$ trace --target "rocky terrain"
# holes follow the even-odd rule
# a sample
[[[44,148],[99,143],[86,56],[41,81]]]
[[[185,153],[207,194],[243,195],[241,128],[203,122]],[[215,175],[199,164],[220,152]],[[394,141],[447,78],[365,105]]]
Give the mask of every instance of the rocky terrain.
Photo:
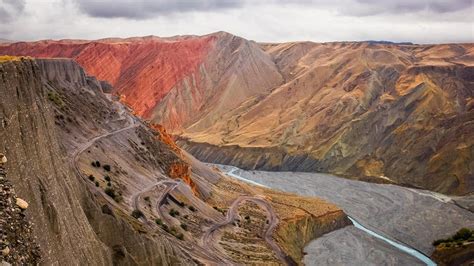
[[[249,262],[257,264],[288,264],[301,263],[303,246],[309,241],[326,233],[350,224],[344,212],[336,206],[316,198],[309,198],[250,186],[234,180],[198,161],[178,147],[162,126],[145,122],[131,114],[131,110],[118,102],[119,97],[106,93],[112,90],[111,85],[86,74],[79,64],[69,59],[40,59],[5,57],[0,64],[0,114],[0,150],[9,158],[5,166],[13,190],[30,205],[26,212],[14,212],[33,222],[30,228],[26,223],[22,225],[33,237],[28,242],[32,251],[38,243],[39,248],[38,257],[32,257],[31,261],[40,260],[42,264],[106,264],[147,265],[239,263]],[[254,248],[247,248],[249,241],[256,244]],[[22,262],[15,257],[12,263]],[[11,255],[19,251],[11,249]]]
[[[28,207],[28,203],[21,198],[17,198],[14,188],[7,178],[7,174],[4,167],[7,162],[7,158],[2,154],[0,152],[0,205],[1,209],[0,214],[0,234],[1,238],[0,243],[0,248],[2,255],[1,263],[16,263],[34,265],[38,264],[40,261],[40,257],[39,248],[33,237],[31,224],[24,213]]]
[[[0,54],[25,55],[40,57],[67,57],[76,59],[88,72],[115,85],[114,92],[140,116],[164,125],[172,134],[181,135],[180,145],[204,161],[236,165],[246,169],[327,172],[356,179],[413,186],[450,194],[464,195],[473,191],[474,183],[473,159],[474,79],[474,44],[421,45],[362,42],[321,43],[303,42],[272,44],[260,44],[223,32],[202,36],[184,36],[169,38],[150,37],[89,41],[71,40],[0,44]]]

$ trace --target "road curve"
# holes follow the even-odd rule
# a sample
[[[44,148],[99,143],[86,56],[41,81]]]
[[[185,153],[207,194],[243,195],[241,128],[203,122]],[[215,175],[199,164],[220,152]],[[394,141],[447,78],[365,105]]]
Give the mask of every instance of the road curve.
[[[226,220],[220,223],[214,225],[207,230],[204,234],[202,238],[203,245],[211,248],[217,251],[212,244],[213,240],[213,235],[218,229],[234,222],[235,218],[237,214],[238,208],[241,203],[248,201],[252,202],[265,209],[268,215],[267,217],[269,221],[268,225],[265,225],[264,239],[270,246],[279,260],[288,264],[295,264],[282,250],[274,240],[272,236],[274,231],[278,224],[278,219],[271,205],[264,199],[260,197],[254,196],[239,196],[230,206],[227,212],[226,216]]]

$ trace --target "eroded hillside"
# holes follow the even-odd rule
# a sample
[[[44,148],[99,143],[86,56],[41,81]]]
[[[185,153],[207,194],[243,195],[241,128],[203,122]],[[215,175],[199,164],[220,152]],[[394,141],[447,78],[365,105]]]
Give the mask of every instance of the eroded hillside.
[[[408,45],[365,43],[317,43],[305,42],[274,44],[260,44],[223,32],[219,32],[201,37],[189,36],[164,39],[155,37],[90,41],[48,41],[0,45],[0,53],[51,57],[60,56],[75,58],[89,73],[93,73],[117,86],[116,93],[125,95],[122,99],[143,117],[164,125],[171,133],[182,136],[180,144],[200,159],[210,162],[232,164],[247,169],[288,170],[328,172],[357,179],[411,185],[445,193],[464,194],[474,191],[474,166],[468,162],[473,161],[474,49],[473,44]]]
[[[254,188],[231,179],[220,172],[201,163],[177,147],[162,126],[148,125],[133,115],[110,94],[103,93],[111,89],[109,85],[85,74],[84,70],[74,61],[66,59],[19,59],[0,63],[1,83],[0,115],[1,129],[0,150],[9,158],[5,168],[17,194],[30,204],[26,216],[34,221],[32,232],[39,245],[42,263],[47,264],[192,264],[241,263],[250,261],[254,263],[300,263],[304,244],[314,238],[348,224],[347,216],[336,206],[315,198],[303,198],[288,194]],[[256,248],[245,248],[249,240],[256,243]],[[293,196],[291,204],[284,201]]]

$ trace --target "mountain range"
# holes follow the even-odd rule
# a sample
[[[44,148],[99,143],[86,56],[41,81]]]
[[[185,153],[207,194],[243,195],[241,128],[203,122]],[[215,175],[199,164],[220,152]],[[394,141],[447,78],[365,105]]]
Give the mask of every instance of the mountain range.
[[[275,44],[254,42],[222,31],[203,36],[180,36],[165,38],[152,36],[123,39],[113,38],[93,41],[75,40],[24,42],[0,45],[0,54],[20,55],[36,57],[73,58],[90,74],[113,85],[113,92],[139,116],[163,126],[178,139],[178,144],[202,161],[235,165],[245,169],[326,172],[354,179],[418,187],[444,193],[463,195],[474,190],[474,88],[474,44],[413,45],[372,42],[338,42],[328,43],[296,42]]]

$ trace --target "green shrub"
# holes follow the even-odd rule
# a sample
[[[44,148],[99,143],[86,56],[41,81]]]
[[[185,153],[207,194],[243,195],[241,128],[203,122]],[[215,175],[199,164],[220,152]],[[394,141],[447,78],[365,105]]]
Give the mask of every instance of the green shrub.
[[[158,217],[155,221],[157,225],[163,225],[163,223],[161,219],[159,218]]]
[[[188,229],[187,225],[183,223],[181,223],[180,226],[183,230],[187,231]]]
[[[145,202],[146,201],[150,201],[150,197],[149,196],[145,196],[147,197],[144,197]]]
[[[136,209],[132,211],[131,216],[137,219],[142,218],[140,217],[144,217],[144,216],[143,212],[137,209]]]
[[[109,182],[107,182],[107,186],[110,187],[113,185]]]
[[[95,163],[96,168],[97,167],[100,167],[101,165],[99,161],[97,160]]]
[[[48,91],[48,99],[53,102],[53,103],[59,107],[64,107],[64,102],[59,95],[55,92],[50,91],[49,93]]]
[[[108,172],[112,171],[111,170],[111,166],[107,164],[103,166],[104,170]]]
[[[164,231],[169,232],[169,228],[166,224],[162,224],[161,226]]]
[[[184,238],[184,237],[183,233],[180,233],[175,236],[180,240],[183,240]]]
[[[171,209],[169,212],[169,214],[173,217],[175,217],[180,215],[179,211],[175,210],[176,209]]]
[[[95,181],[95,186],[98,187],[99,187],[99,182],[97,181]]]
[[[95,178],[92,174],[88,176],[89,180],[94,182],[95,180]]]
[[[124,198],[120,195],[116,195],[114,198],[114,202],[115,201],[118,203],[120,203],[123,199]]]
[[[470,229],[466,228],[462,228],[453,236],[453,240],[468,240],[473,234]]]
[[[190,211],[195,212],[197,211],[195,207],[194,206],[190,206],[188,207]]]
[[[104,175],[104,179],[109,182],[111,181],[111,180],[110,176],[106,175],[105,177]]]
[[[110,187],[106,187],[108,188],[105,188],[104,192],[109,196],[114,199],[116,196],[114,189]]]
[[[91,164],[93,167],[97,167],[96,162],[94,161],[92,161]]]

